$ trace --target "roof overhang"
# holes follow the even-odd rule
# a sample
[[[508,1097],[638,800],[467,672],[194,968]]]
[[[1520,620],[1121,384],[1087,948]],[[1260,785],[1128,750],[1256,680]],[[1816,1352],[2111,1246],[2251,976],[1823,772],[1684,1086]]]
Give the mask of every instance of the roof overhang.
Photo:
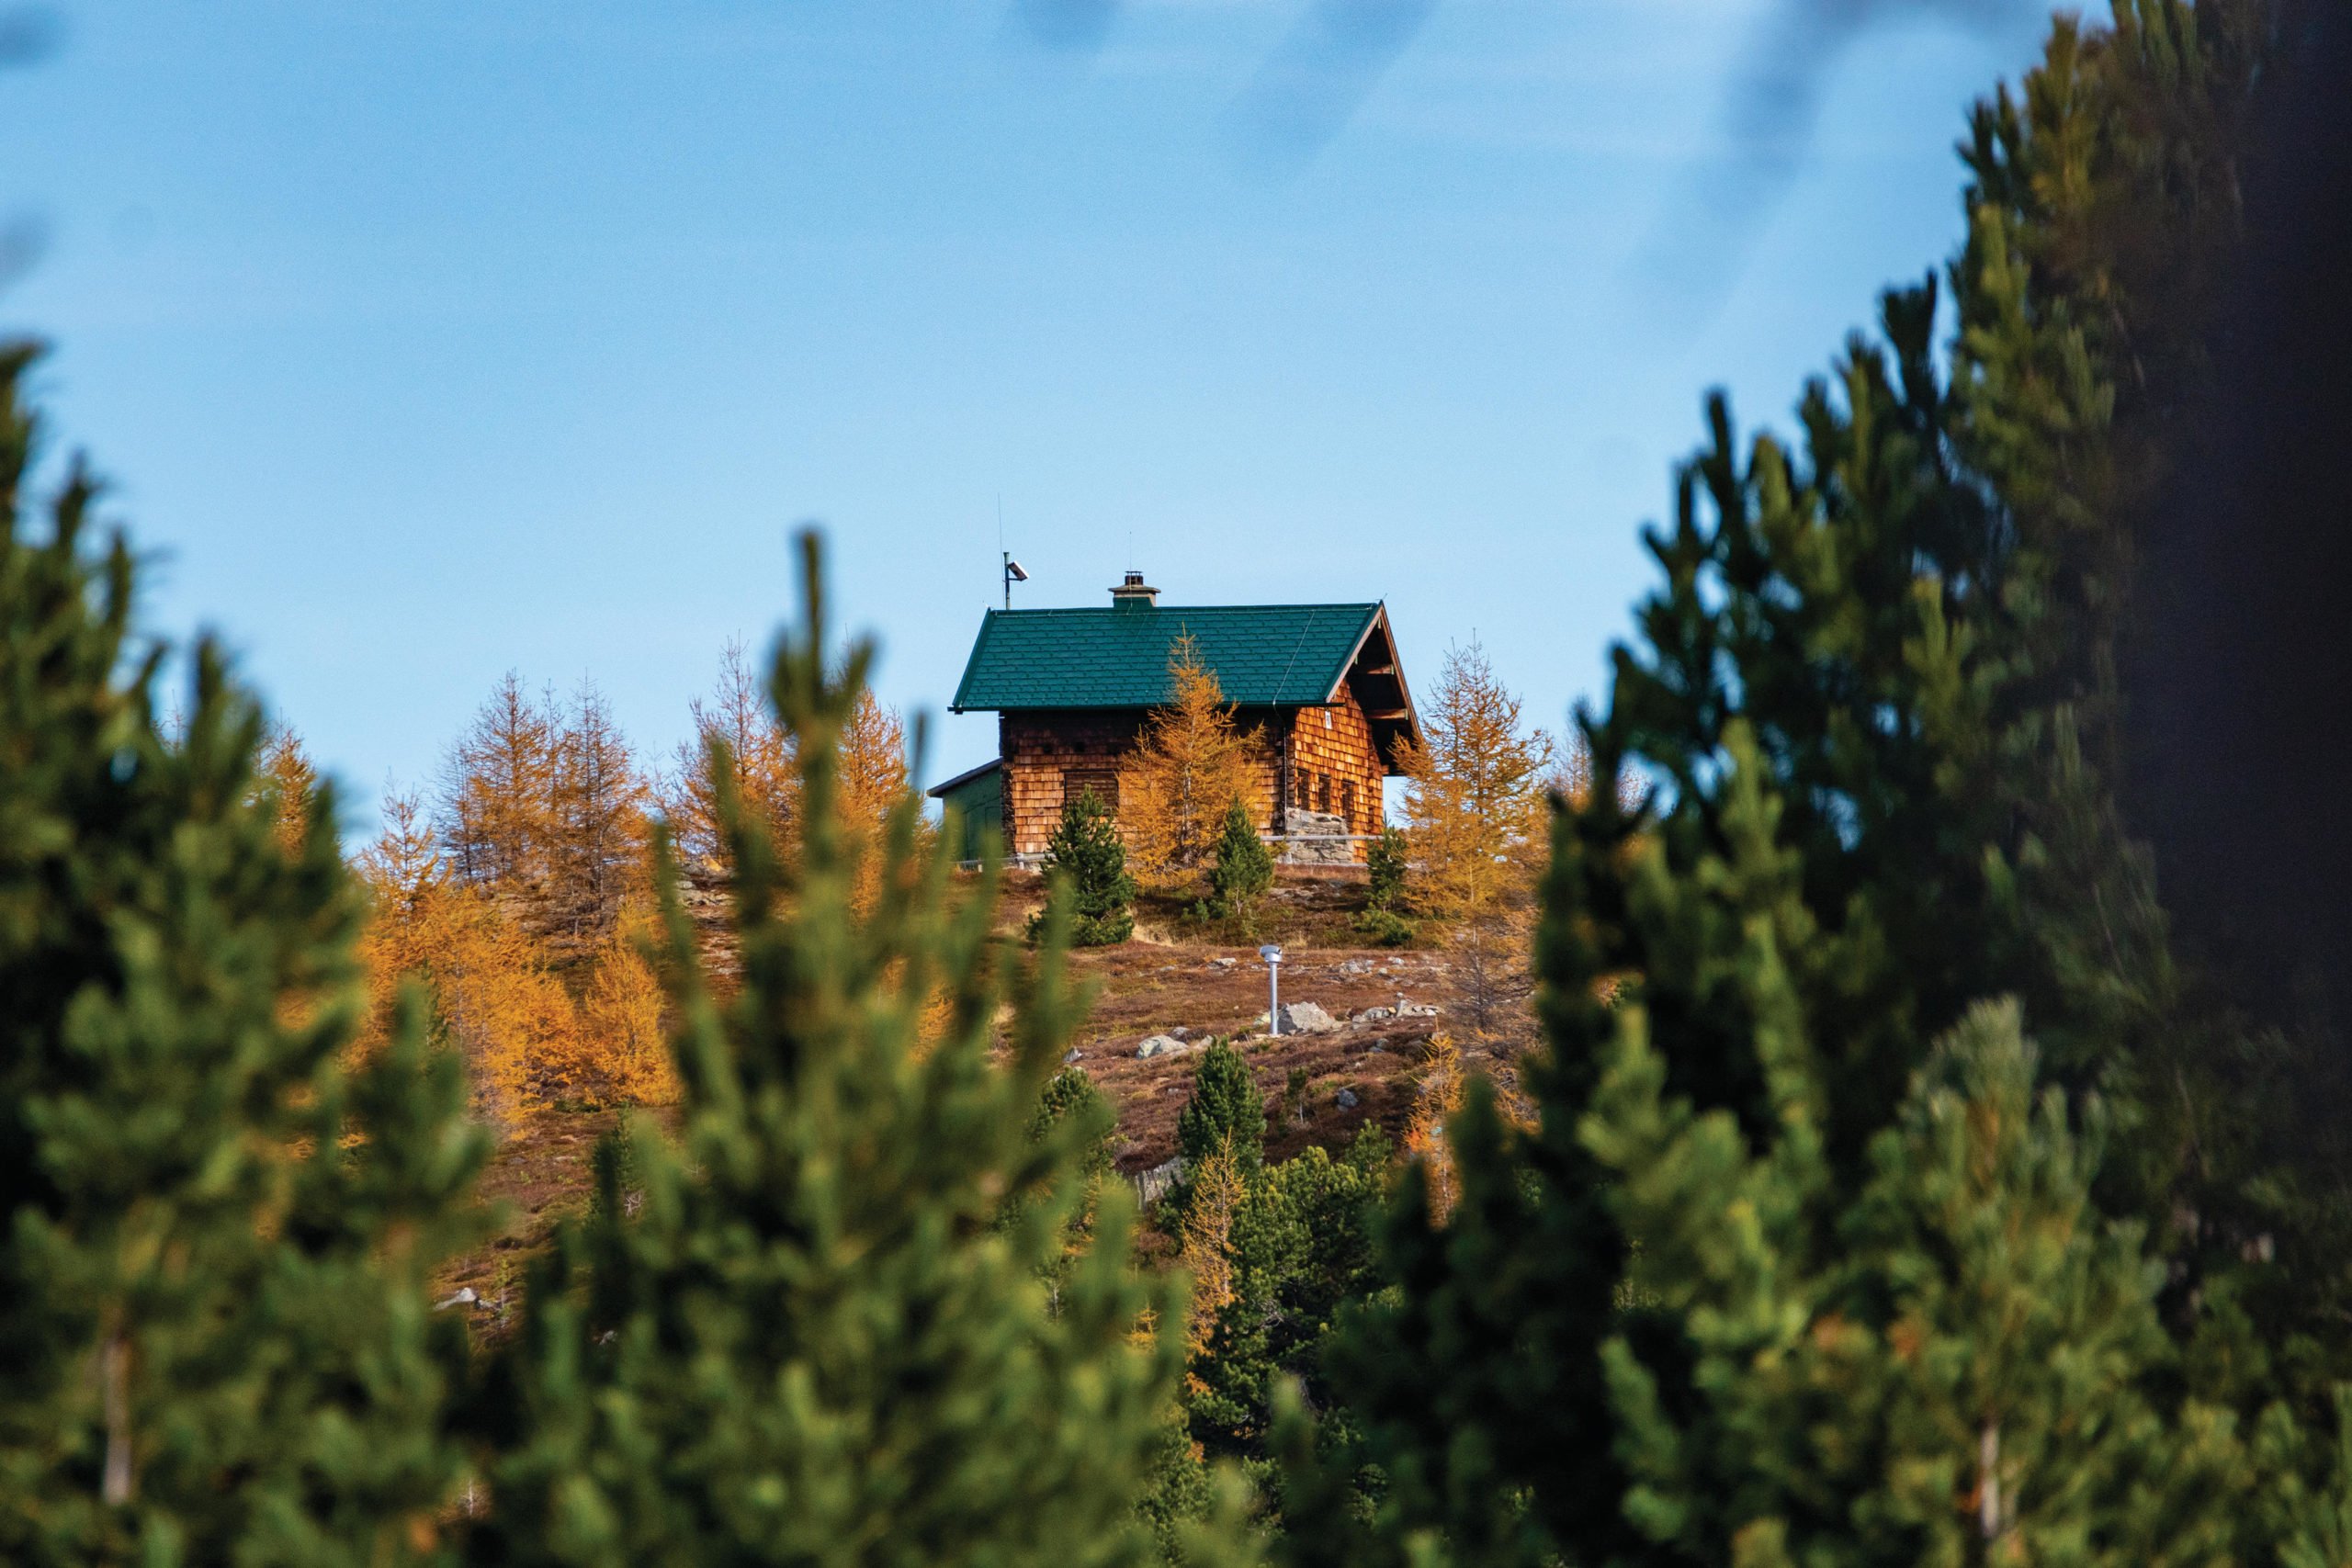
[[[1325,698],[1326,705],[1341,701],[1341,689],[1351,687],[1374,732],[1375,745],[1389,773],[1400,773],[1395,754],[1398,740],[1408,739],[1419,746],[1422,735],[1384,600],[1367,623]]]
[[[931,787],[925,793],[930,798],[943,798],[950,792],[1001,768],[1001,758],[996,758]]]

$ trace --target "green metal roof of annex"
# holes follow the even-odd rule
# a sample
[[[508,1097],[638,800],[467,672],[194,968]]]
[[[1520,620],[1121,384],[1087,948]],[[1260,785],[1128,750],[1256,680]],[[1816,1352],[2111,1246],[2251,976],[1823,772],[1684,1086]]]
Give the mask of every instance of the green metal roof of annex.
[[[1247,706],[1311,706],[1334,700],[1355,653],[1384,612],[1380,603],[1279,605],[1163,606],[1133,602],[1100,607],[989,610],[950,711],[1154,706],[1168,699],[1170,653],[1180,636],[1191,634],[1202,662],[1216,672],[1226,702]]]

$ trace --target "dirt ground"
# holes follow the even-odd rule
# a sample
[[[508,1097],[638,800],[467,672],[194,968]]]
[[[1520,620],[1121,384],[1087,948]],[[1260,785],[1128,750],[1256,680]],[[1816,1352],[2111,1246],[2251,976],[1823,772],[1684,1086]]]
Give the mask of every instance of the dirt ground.
[[[1399,1131],[1415,1099],[1415,1073],[1438,1020],[1428,1016],[1362,1020],[1366,1010],[1439,1003],[1445,976],[1442,959],[1428,950],[1363,948],[1349,923],[1363,904],[1361,874],[1285,871],[1248,932],[1187,917],[1182,899],[1140,899],[1136,941],[1072,954],[1072,969],[1098,988],[1087,1021],[1074,1038],[1075,1065],[1089,1073],[1118,1109],[1117,1168],[1131,1175],[1168,1161],[1200,1050],[1214,1034],[1238,1038],[1270,1108],[1268,1154],[1282,1159],[1310,1145],[1342,1145],[1368,1121]],[[558,1222],[587,1208],[595,1144],[618,1122],[618,1111],[545,1112],[501,1143],[485,1173],[482,1191],[498,1215],[492,1241],[446,1271],[441,1294],[470,1288],[493,1325],[515,1289],[529,1254],[545,1244]],[[1272,1037],[1265,1033],[1267,972],[1256,951],[1265,940],[1283,944],[1282,1000],[1317,1003],[1340,1022],[1330,1032]],[[1302,1121],[1288,1123],[1273,1114],[1295,1069],[1304,1069],[1308,1086]],[[1014,931],[1043,896],[1031,880],[1008,887],[1006,930]],[[1143,1060],[1135,1054],[1144,1038],[1182,1030],[1185,1049]]]

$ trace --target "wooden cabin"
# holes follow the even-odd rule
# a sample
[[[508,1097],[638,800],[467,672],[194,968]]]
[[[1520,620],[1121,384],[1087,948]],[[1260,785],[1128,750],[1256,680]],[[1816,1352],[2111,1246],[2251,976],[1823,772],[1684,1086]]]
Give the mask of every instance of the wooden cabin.
[[[1382,780],[1398,772],[1398,742],[1420,736],[1384,603],[1163,607],[1139,573],[1130,571],[1104,607],[988,611],[950,710],[1000,714],[999,759],[935,786],[929,793],[957,809],[973,858],[986,826],[999,827],[1009,856],[1025,863],[1043,854],[1066,801],[1088,787],[1116,811],[1121,764],[1137,744],[1149,710],[1170,697],[1169,661],[1177,638],[1189,634],[1244,730],[1256,734],[1261,770],[1252,810],[1282,858],[1294,862],[1359,862],[1384,824]]]

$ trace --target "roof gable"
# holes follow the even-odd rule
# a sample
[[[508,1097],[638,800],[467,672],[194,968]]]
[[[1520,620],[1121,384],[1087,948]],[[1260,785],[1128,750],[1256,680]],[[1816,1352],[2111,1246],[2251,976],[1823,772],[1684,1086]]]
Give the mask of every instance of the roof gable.
[[[1375,604],[1163,607],[1131,604],[1108,607],[988,611],[953,704],[951,711],[1154,706],[1170,698],[1169,658],[1177,637],[1190,632],[1203,663],[1216,672],[1225,701],[1250,707],[1322,705],[1335,698],[1351,660],[1383,612]]]

